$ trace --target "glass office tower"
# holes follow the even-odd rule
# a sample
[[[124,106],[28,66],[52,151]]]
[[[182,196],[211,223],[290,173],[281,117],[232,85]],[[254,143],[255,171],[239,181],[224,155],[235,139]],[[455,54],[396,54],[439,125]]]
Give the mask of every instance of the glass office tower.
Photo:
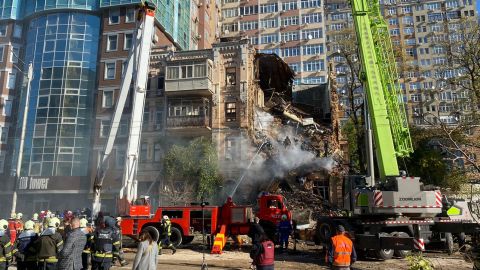
[[[33,63],[35,75],[31,83],[29,109],[26,138],[21,175],[40,176],[86,176],[90,144],[90,136],[93,126],[90,120],[92,116],[95,90],[97,67],[97,58],[100,29],[100,18],[95,15],[74,12],[68,13],[60,13],[49,14],[32,19],[28,24],[26,35],[25,63]]]

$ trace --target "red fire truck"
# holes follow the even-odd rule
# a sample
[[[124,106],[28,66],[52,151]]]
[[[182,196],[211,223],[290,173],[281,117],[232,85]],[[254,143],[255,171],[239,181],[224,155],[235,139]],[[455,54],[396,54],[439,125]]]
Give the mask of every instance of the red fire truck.
[[[258,197],[255,215],[252,206],[244,206],[236,205],[230,197],[225,204],[221,206],[204,206],[202,211],[202,206],[198,205],[186,206],[172,206],[160,207],[156,210],[155,214],[151,215],[144,210],[149,209],[148,200],[142,199],[135,205],[130,206],[130,216],[122,218],[122,234],[134,238],[138,237],[139,233],[148,227],[153,227],[160,231],[161,225],[161,219],[165,215],[170,218],[172,225],[172,233],[171,240],[177,247],[181,244],[187,244],[194,240],[194,232],[202,232],[202,215],[204,218],[204,226],[206,235],[213,236],[222,233],[225,239],[231,236],[248,234],[250,226],[250,221],[254,216],[258,217],[267,234],[274,235],[276,227],[281,219],[282,215],[286,215],[289,221],[293,217],[285,205],[283,196],[270,194],[265,193]],[[141,211],[135,208],[143,208]]]

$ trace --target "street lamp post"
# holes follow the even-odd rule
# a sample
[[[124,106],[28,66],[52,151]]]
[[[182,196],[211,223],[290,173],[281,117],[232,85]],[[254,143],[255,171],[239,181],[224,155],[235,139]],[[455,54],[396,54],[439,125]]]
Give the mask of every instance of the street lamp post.
[[[32,63],[29,63],[27,75],[27,86],[26,99],[23,117],[22,122],[22,126],[18,153],[16,171],[16,179],[13,192],[12,205],[11,214],[14,214],[16,212],[17,192],[17,184],[20,179],[20,173],[22,161],[23,154],[23,150],[25,139],[26,128],[27,118],[29,107],[30,90],[31,86],[31,82],[33,78],[33,67]]]

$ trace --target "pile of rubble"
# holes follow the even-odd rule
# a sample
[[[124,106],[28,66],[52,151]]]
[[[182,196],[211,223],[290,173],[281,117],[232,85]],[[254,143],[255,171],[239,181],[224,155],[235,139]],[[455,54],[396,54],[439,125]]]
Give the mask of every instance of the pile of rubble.
[[[329,201],[328,189],[318,189],[318,185],[329,186],[329,181],[332,176],[340,178],[345,174],[347,169],[343,164],[343,157],[339,145],[338,123],[321,123],[312,117],[313,112],[308,112],[298,108],[292,101],[292,94],[291,87],[294,74],[284,62],[280,62],[275,56],[261,55],[257,59],[263,68],[259,76],[260,85],[265,95],[265,108],[255,111],[255,130],[252,140],[259,147],[265,160],[269,161],[273,170],[288,170],[274,175],[275,177],[263,184],[268,186],[262,188],[274,193],[284,194],[288,207],[294,210],[294,217],[301,225],[316,219],[320,215],[342,215],[341,211],[332,207]],[[284,159],[288,163],[286,167]]]

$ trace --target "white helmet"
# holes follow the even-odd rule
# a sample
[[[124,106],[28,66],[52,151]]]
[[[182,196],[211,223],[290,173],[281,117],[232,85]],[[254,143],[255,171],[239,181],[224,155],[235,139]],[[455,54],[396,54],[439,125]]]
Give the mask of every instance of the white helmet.
[[[169,220],[169,217],[166,215],[164,215],[162,219],[165,220]]]
[[[39,215],[38,213],[34,213],[32,217],[33,222],[34,221],[38,221]]]
[[[34,222],[30,220],[28,221],[26,221],[24,226],[25,230],[33,230],[34,228]]]
[[[22,219],[23,215],[22,213],[18,213],[17,215],[17,219]]]
[[[80,228],[86,228],[88,223],[87,219],[83,218],[80,220]]]
[[[60,226],[60,220],[58,218],[54,217],[52,218],[50,218],[48,222],[48,227],[52,227],[57,228]]]
[[[4,231],[8,229],[8,225],[9,225],[7,220],[3,219],[1,219],[0,222],[0,231]]]

